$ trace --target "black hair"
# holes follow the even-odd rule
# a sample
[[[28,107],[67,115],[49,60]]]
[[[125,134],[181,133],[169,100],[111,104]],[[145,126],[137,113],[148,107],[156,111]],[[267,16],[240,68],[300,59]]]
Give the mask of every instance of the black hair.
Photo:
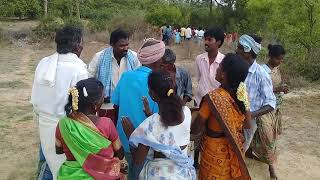
[[[170,89],[174,90],[174,84],[172,78],[167,72],[161,71],[154,71],[149,75],[148,79],[148,83],[149,89],[153,91],[159,98],[160,99],[158,103],[159,107],[159,112],[161,117],[160,119],[162,123],[166,126],[173,126],[179,124],[183,122],[183,119],[182,102],[179,96],[174,92],[172,93],[168,96],[168,92]]]
[[[95,105],[100,99],[103,95],[104,87],[102,83],[98,80],[94,78],[90,78],[88,79],[82,80],[77,83],[76,86],[77,89],[79,93],[78,102],[78,110],[76,111],[84,113],[88,108],[89,107]],[[72,95],[70,94],[68,98],[68,102],[66,106],[65,105],[65,110],[67,115],[71,113],[72,111]],[[83,89],[84,89],[84,86],[88,95],[89,96],[85,97]]]
[[[255,42],[261,44],[262,40],[262,38],[256,35],[252,34],[248,36],[252,37],[255,41]],[[255,59],[257,58],[257,54],[253,52],[255,51],[252,50],[249,52],[251,56]]]
[[[165,49],[165,55],[164,53],[163,59],[165,63],[175,63],[176,58],[176,54],[173,52],[174,51],[168,48]]]
[[[215,38],[216,41],[220,41],[221,43],[219,47],[221,47],[223,45],[224,41],[224,31],[220,28],[210,28],[209,30],[204,33],[204,37],[207,38],[205,37],[210,37]]]
[[[237,104],[240,110],[244,113],[246,112],[245,108],[244,103],[238,100],[237,97],[237,90],[239,86],[240,83],[245,81],[246,78],[248,73],[249,67],[248,62],[247,64],[244,60],[243,61],[239,55],[231,53],[228,53],[225,57],[221,63],[222,70],[227,76],[228,85],[225,87],[229,92]]]
[[[66,26],[56,32],[55,41],[57,45],[57,52],[60,54],[66,54],[74,51],[79,44],[80,44],[82,39],[83,33],[82,29],[78,27],[68,26]]]
[[[129,39],[129,35],[128,32],[127,32],[120,28],[119,28],[115,30],[111,33],[110,38],[110,44],[112,45],[116,44],[119,40],[124,39]]]
[[[284,54],[286,53],[284,48],[282,47],[284,46],[278,45],[273,45],[269,44],[268,46],[269,54],[268,52],[269,57],[278,57],[282,55],[286,55]]]

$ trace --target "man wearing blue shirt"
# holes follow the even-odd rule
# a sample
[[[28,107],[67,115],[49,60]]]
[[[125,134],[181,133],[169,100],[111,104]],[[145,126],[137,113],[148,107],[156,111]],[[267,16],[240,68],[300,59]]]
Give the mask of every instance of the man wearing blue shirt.
[[[244,147],[246,151],[247,149],[246,155],[252,159],[255,155],[252,153],[256,153],[257,150],[263,152],[269,166],[269,171],[271,179],[277,179],[277,176],[275,172],[275,167],[272,161],[273,157],[272,157],[275,150],[275,143],[271,142],[274,137],[266,137],[275,132],[263,132],[268,129],[262,126],[262,124],[273,122],[272,113],[276,106],[276,98],[273,92],[272,80],[269,75],[262,66],[259,65],[256,61],[257,56],[261,48],[261,38],[253,35],[242,35],[239,40],[238,48],[236,52],[241,56],[248,62],[250,66],[248,75],[245,81],[246,85],[247,85],[250,102],[250,108],[252,120],[251,129],[244,129],[245,142]],[[254,138],[254,144],[251,143]],[[256,125],[258,120],[259,126]],[[250,148],[250,143],[251,145],[254,148]],[[255,131],[259,128],[262,128],[257,131]],[[269,128],[268,131],[273,131]]]
[[[256,62],[257,55],[261,49],[261,38],[251,35],[252,36],[246,35],[242,35],[239,40],[238,49],[237,47],[236,53],[240,55],[244,60],[248,62],[250,66],[248,75],[245,82],[247,86],[248,93],[250,101],[250,110],[252,119],[251,129],[245,129],[244,133],[246,141],[244,147],[247,151],[249,148],[255,132],[257,129],[256,118],[268,113],[274,110],[276,105],[276,100],[275,96],[273,92],[273,88],[271,79],[267,72]]]
[[[129,169],[128,180],[134,180],[138,179],[142,167],[137,167],[133,164],[127,137],[123,129],[121,121],[122,117],[128,117],[131,121],[134,127],[137,128],[146,118],[144,111],[143,99],[145,96],[148,101],[150,109],[152,113],[158,113],[158,106],[152,99],[149,95],[148,82],[148,77],[152,70],[160,70],[161,59],[165,52],[165,44],[161,41],[153,39],[147,39],[143,44],[138,53],[138,58],[142,65],[142,66],[134,70],[123,73],[120,80],[113,93],[111,100],[118,112],[118,117],[117,130],[119,134],[120,139],[125,151],[125,157],[129,165]]]

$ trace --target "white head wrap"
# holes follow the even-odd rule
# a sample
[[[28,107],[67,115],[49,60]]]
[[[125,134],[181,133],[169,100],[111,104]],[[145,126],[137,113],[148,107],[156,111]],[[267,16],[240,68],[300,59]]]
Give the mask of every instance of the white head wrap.
[[[239,39],[239,43],[243,46],[244,50],[244,52],[248,52],[247,53],[251,51],[251,50],[256,54],[258,54],[260,52],[261,48],[261,44],[257,43],[251,36],[244,34],[246,35],[242,35]]]

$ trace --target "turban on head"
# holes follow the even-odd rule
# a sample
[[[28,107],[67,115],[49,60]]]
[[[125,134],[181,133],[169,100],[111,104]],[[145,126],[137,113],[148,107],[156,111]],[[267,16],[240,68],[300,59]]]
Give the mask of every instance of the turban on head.
[[[239,43],[243,46],[244,50],[244,52],[248,52],[247,53],[251,51],[251,50],[256,54],[258,54],[260,52],[261,48],[261,44],[256,42],[251,36],[244,34],[246,35],[242,35],[239,39]]]
[[[141,63],[147,65],[147,64],[151,64],[159,60],[164,56],[165,52],[165,44],[161,41],[151,38],[145,41],[140,49],[139,48],[138,54],[138,58]],[[150,41],[155,43],[151,45],[147,46],[144,47],[144,45]]]

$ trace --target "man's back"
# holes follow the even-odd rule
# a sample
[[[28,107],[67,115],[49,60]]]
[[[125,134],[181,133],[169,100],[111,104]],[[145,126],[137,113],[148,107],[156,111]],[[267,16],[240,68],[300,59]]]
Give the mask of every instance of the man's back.
[[[186,30],[186,38],[191,38],[192,34],[192,31],[190,27],[189,26]]]
[[[198,37],[203,37],[204,35],[204,31],[202,30],[201,29],[198,33]]]
[[[142,66],[137,69],[133,71],[129,71],[124,73],[121,78],[112,96],[112,103],[119,106],[118,122],[120,122],[123,116],[129,117],[135,128],[139,126],[142,121],[146,119],[146,117],[143,111],[144,107],[143,108],[142,97],[146,96],[149,102],[150,108],[152,112],[158,112],[158,108],[157,104],[153,101],[149,95],[148,82],[148,78],[150,71],[152,70],[144,66]],[[127,138],[123,130],[121,123],[117,123],[117,129],[122,143],[126,152],[129,152],[129,147]]]
[[[183,38],[186,34],[186,28],[182,27],[181,30],[181,35]]]
[[[39,63],[36,70],[32,92],[32,103],[34,106],[36,111],[52,116],[59,117],[63,116],[65,114],[64,107],[67,102],[69,88],[76,85],[76,83],[80,80],[88,78],[88,73],[85,64],[76,55],[72,53],[66,54],[59,54],[57,64],[55,78],[55,82],[53,86],[48,85],[43,83],[38,79],[43,75],[39,73],[49,64],[52,59],[50,59],[51,56],[43,58]]]

